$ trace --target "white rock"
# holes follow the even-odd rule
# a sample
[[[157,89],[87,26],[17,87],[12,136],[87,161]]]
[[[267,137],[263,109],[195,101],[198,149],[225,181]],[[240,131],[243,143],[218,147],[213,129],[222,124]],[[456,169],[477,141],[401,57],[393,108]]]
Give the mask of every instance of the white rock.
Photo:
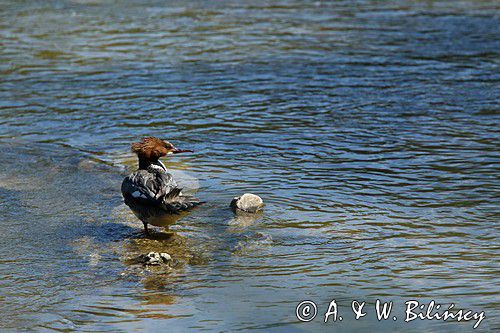
[[[241,196],[233,198],[233,199],[230,205],[234,211],[239,210],[251,213],[254,213],[262,209],[264,205],[263,200],[258,196],[250,193],[246,193]]]
[[[164,262],[168,262],[172,260],[172,257],[167,253],[160,253],[160,256]]]
[[[172,262],[172,258],[168,253],[148,252],[150,253],[141,255],[134,260],[135,263],[140,263],[147,266],[152,266],[167,265],[167,267],[170,262]]]
[[[149,265],[160,265],[161,261],[161,258],[159,253],[155,252],[150,252],[145,256],[144,260],[144,264]]]

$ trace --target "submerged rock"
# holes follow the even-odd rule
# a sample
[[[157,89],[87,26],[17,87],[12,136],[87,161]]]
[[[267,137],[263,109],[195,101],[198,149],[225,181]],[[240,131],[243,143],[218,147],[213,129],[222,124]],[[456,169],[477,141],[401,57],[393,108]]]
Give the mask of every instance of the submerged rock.
[[[264,205],[263,200],[258,196],[250,193],[246,193],[241,196],[233,198],[233,199],[230,205],[235,212],[239,210],[250,213],[254,213],[262,209]]]
[[[150,253],[141,255],[136,260],[144,265],[158,265],[167,264],[172,260],[171,256],[167,253],[149,252]]]
[[[272,244],[273,241],[271,235],[258,232],[255,233],[250,233],[242,234],[239,241],[237,243],[232,252],[236,254],[249,254],[254,253],[258,251],[264,250],[265,247]]]

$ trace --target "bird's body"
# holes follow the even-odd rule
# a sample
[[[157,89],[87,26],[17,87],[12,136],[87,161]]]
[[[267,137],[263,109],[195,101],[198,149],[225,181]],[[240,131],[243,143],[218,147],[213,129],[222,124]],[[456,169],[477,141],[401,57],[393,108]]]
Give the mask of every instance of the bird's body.
[[[148,233],[148,224],[163,227],[167,227],[175,222],[188,211],[194,207],[200,204],[199,200],[191,196],[183,195],[180,189],[171,174],[167,172],[165,165],[158,158],[171,153],[186,152],[175,148],[169,143],[156,138],[144,138],[141,143],[133,144],[132,149],[139,156],[139,169],[128,176],[123,180],[121,188],[122,193],[125,203],[143,223],[145,228],[146,233]]]

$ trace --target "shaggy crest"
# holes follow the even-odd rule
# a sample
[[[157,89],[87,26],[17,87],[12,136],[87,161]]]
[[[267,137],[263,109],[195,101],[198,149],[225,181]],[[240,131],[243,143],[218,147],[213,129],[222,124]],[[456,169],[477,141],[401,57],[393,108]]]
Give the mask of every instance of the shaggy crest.
[[[144,137],[140,142],[132,143],[131,147],[132,151],[137,154],[140,159],[152,160],[156,160],[163,156],[167,155],[170,149],[171,150],[175,148],[171,143],[167,142],[155,137]]]

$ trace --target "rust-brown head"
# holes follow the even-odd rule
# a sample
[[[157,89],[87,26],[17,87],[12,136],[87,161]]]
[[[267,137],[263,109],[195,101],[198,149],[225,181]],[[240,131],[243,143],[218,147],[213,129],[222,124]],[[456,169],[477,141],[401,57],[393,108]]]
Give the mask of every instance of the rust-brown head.
[[[131,148],[132,152],[136,153],[139,158],[144,160],[155,161],[164,156],[168,154],[174,154],[186,152],[194,152],[191,150],[183,150],[175,148],[174,145],[167,141],[165,141],[155,137],[144,137],[140,142],[132,143]]]

